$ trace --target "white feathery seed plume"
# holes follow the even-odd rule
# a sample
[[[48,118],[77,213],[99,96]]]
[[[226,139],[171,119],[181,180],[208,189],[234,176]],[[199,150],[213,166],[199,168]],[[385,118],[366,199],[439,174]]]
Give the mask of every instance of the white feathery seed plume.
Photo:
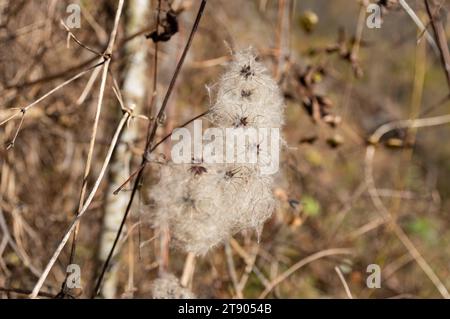
[[[162,166],[160,182],[151,189],[151,196],[155,203],[153,222],[155,226],[165,226],[169,228],[173,244],[177,247],[197,255],[204,255],[212,248],[224,242],[231,236],[245,229],[253,228],[260,232],[264,223],[271,215],[275,206],[275,200],[272,191],[274,180],[272,176],[261,174],[260,165],[265,165],[265,154],[260,154],[260,163],[212,164],[201,163],[185,164],[175,164],[170,162]],[[228,128],[276,128],[280,129],[284,121],[284,102],[277,84],[250,48],[234,54],[232,59],[218,83],[215,103],[211,107],[208,118],[216,127],[224,130]],[[247,148],[257,148],[259,154],[263,152],[258,145],[248,144]]]
[[[248,126],[258,128],[280,128],[283,124],[283,120],[284,102],[277,84],[271,77],[264,65],[259,62],[257,57],[250,48],[235,54],[225,73],[221,77],[218,84],[217,100],[215,104],[211,109],[210,117],[213,123],[220,127],[244,127]]]

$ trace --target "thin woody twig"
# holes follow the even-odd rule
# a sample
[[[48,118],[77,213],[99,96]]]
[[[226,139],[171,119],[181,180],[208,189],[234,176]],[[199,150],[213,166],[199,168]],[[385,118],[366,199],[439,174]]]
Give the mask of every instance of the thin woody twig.
[[[40,290],[44,282],[50,271],[68,240],[75,227],[79,220],[83,217],[91,203],[95,195],[106,172],[114,150],[121,132],[125,125],[131,113],[125,113],[120,122],[116,130],[111,142],[106,156],[99,174],[90,193],[89,194],[80,210],[69,226],[50,260],[47,265],[44,271],[39,280],[36,284],[29,298],[35,298]]]
[[[96,61],[98,58],[96,55],[78,64],[61,71],[33,80],[17,84],[7,85],[3,88],[6,90],[15,89],[21,89],[38,84],[44,83],[64,77],[66,74],[75,72],[75,71],[83,68]],[[148,32],[154,28],[151,27],[146,27],[124,38],[118,43],[118,47],[122,47],[125,43],[130,41],[137,37],[142,35]]]
[[[92,161],[97,133],[103,101],[108,73],[111,59],[107,59],[106,63],[104,64],[103,69],[96,110],[89,146],[82,183],[82,185],[79,199],[78,210],[80,210],[84,203],[87,187],[88,178],[90,174]],[[120,0],[117,9],[113,30],[111,34],[108,46],[105,52],[102,56],[106,57],[111,56],[115,41],[120,17],[122,10],[124,1]],[[71,250],[69,260],[69,264],[72,264],[75,256],[79,229],[79,222],[75,228],[73,235]],[[62,286],[61,291],[62,293],[66,286],[67,276]],[[76,40],[75,36],[72,37]]]
[[[369,139],[370,144],[366,149],[365,168],[366,182],[371,200],[382,218],[381,222],[389,222],[395,234],[418,264],[440,293],[445,299],[450,299],[450,294],[445,286],[425,259],[402,229],[396,223],[391,214],[382,201],[374,182],[373,171],[373,163],[376,149],[375,146],[379,142],[383,135],[394,129],[411,128],[419,128],[436,126],[450,123],[450,114],[447,115],[410,120],[404,120],[388,123],[383,125],[376,130]]]
[[[126,209],[114,242],[112,247],[105,262],[95,287],[93,297],[99,293],[102,281],[107,269],[123,229],[125,223],[132,206],[133,200],[139,187],[147,161],[147,154],[150,150],[151,144],[156,134],[156,129],[164,114],[165,107],[166,108],[177,78],[183,64],[188,51],[191,45],[207,2],[207,0],[202,0],[194,24],[180,59],[177,65],[161,107],[150,131],[147,140],[145,151],[142,159],[142,163],[130,195],[130,199]]]
[[[30,290],[15,288],[10,288],[0,287],[0,292],[11,293],[26,295],[28,295],[32,292]],[[55,298],[55,295],[47,292],[39,292],[38,296],[42,297],[51,298]]]
[[[447,40],[444,27],[440,18],[436,18],[434,14],[430,4],[430,0],[424,0],[426,8],[435,36],[440,53],[441,62],[444,69],[449,89],[450,91],[450,51],[448,47]]]
[[[78,210],[80,210],[83,205],[86,195],[88,178],[90,174],[92,161],[100,116],[104,97],[107,78],[111,61],[111,59],[108,59],[104,65],[101,80],[96,110],[89,146],[81,190],[79,199]],[[120,18],[124,1],[120,0],[117,9],[113,28],[107,48],[104,54],[100,54],[101,56],[110,57],[112,53],[115,41]],[[79,223],[75,226],[69,260],[69,264],[72,264],[75,256],[79,229]],[[67,279],[67,275],[62,287],[62,292],[65,288]],[[75,41],[79,42],[73,34]],[[123,108],[122,103],[121,106]]]
[[[9,145],[5,148],[8,150],[14,147],[15,143],[15,142],[22,127],[24,120],[25,116],[25,112],[23,110],[22,113],[20,121],[13,138],[8,144]]]
[[[79,46],[100,57],[104,56],[103,55],[103,54],[88,46],[81,42],[71,31],[69,27],[65,24],[63,20],[60,21],[60,22],[66,30],[68,33],[68,39],[72,38]]]
[[[437,45],[430,33],[427,30],[427,29],[420,19],[414,11],[408,4],[405,0],[399,0],[399,3],[405,11],[411,18],[413,21],[417,26],[422,33],[425,34],[427,40],[433,49],[436,53],[440,53]]]
[[[137,168],[120,186],[114,191],[114,194],[118,194],[119,192],[123,190],[127,183],[131,181],[133,177],[137,175],[140,170],[144,165],[143,163],[142,165]],[[184,123],[179,126],[177,126],[177,128],[181,128],[186,126],[209,113],[209,109],[196,116],[190,119]],[[170,138],[175,130],[176,129],[174,129],[160,140],[151,148],[149,153],[151,153],[169,138]]]
[[[242,299],[243,297],[241,290],[239,289],[239,285],[237,275],[235,264],[233,258],[233,254],[229,242],[225,242],[225,253],[227,262],[227,266],[233,286],[236,294],[237,298]]]
[[[39,98],[26,106],[19,109],[19,110],[9,117],[1,122],[0,121],[0,126],[1,126],[20,115],[22,113],[26,113],[29,109],[48,97],[60,89],[79,78],[85,74],[98,67],[104,64],[107,61],[102,61],[91,67],[79,73],[60,84],[48,92],[43,95]]]
[[[191,253],[187,254],[185,262],[182,276],[181,277],[180,284],[184,287],[189,287],[190,284],[192,280],[195,269],[195,254]]]
[[[2,231],[3,235],[3,239],[12,249],[23,262],[24,266],[29,269],[31,273],[37,277],[41,276],[41,270],[38,269],[34,266],[32,264],[29,257],[15,242],[8,229],[5,218],[3,214],[3,212],[0,207],[0,228]]]
[[[116,131],[103,167],[102,172],[97,180],[96,185],[85,202],[84,199],[87,187],[87,177],[89,176],[91,164],[100,115],[102,106],[109,66],[112,59],[108,58],[103,67],[102,79],[101,83],[94,124],[90,142],[89,151],[85,169],[82,188],[80,198],[78,212],[68,231],[61,242],[59,246],[33,290],[32,294],[30,295],[31,299],[36,297],[52,266],[58,257],[69,237],[71,232],[74,231],[74,237],[71,251],[70,262],[73,260],[76,247],[76,242],[78,226],[78,221],[86,210],[96,191],[105,172],[120,133],[122,129],[129,117],[131,113],[125,113]],[[114,23],[113,29],[111,33],[109,43],[104,55],[106,57],[110,57],[113,49],[124,2],[124,0],[119,0]],[[65,281],[62,285],[64,290]]]
[[[334,268],[337,273],[339,278],[343,285],[348,298],[351,299],[353,299],[353,297],[350,290],[348,285],[339,267],[338,266],[334,266],[336,267]]]
[[[320,251],[309,256],[299,261],[293,265],[287,270],[281,274],[271,281],[268,287],[263,291],[259,297],[259,299],[263,299],[278,285],[298,270],[304,266],[316,260],[326,257],[334,255],[343,255],[341,254],[347,255],[352,253],[352,250],[345,248],[334,248]]]

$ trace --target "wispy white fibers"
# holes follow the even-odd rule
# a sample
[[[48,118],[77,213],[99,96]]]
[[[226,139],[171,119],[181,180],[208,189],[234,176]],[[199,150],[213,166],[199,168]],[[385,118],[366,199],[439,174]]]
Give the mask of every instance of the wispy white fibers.
[[[282,96],[277,84],[271,77],[264,65],[258,62],[258,58],[251,49],[237,53],[225,72],[220,79],[218,85],[217,100],[211,111],[211,118],[214,124],[221,127],[234,127],[280,128],[283,124],[283,116],[284,104]]]
[[[179,281],[175,275],[169,273],[165,273],[155,280],[152,284],[152,295],[154,299],[194,299],[197,297],[189,290],[181,286]]]
[[[276,140],[267,138],[247,143],[244,152],[251,151],[258,155],[258,161],[242,163],[208,163],[175,164],[170,162],[162,166],[160,182],[151,189],[151,196],[156,204],[153,219],[156,226],[168,226],[174,245],[186,251],[201,255],[205,254],[213,247],[222,243],[231,236],[242,230],[252,228],[260,231],[264,223],[271,215],[275,206],[275,202],[272,191],[273,185],[273,175],[262,174],[263,168],[271,158],[268,153],[271,149],[270,145],[278,147],[280,137],[276,134]],[[250,130],[281,129],[283,122],[284,104],[281,93],[276,83],[270,76],[267,70],[258,60],[252,50],[248,49],[235,54],[218,83],[215,101],[208,118],[219,130],[237,129]],[[228,146],[224,145],[223,153]],[[226,144],[231,142],[227,139]]]

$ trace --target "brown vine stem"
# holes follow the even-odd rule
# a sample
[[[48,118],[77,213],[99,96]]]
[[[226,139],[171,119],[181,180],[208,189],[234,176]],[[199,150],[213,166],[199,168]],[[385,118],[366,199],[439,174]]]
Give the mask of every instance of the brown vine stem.
[[[437,18],[433,12],[432,8],[429,0],[424,0],[426,8],[435,36],[440,53],[441,62],[444,70],[449,88],[450,90],[450,51],[448,47],[447,40],[444,27],[442,22],[439,16]],[[438,12],[435,14],[437,15],[440,13]]]
[[[197,30],[207,2],[207,0],[202,0],[194,23],[190,33],[189,37],[179,61],[177,65],[168,88],[160,109],[149,131],[146,145],[141,165],[134,183],[130,198],[112,247],[103,266],[95,287],[92,297],[94,298],[99,292],[103,278],[107,270],[115,249],[119,240],[121,234],[132,205],[135,196],[141,182],[144,170],[147,163],[148,154],[151,153],[151,145],[156,133],[157,127],[164,115],[165,108],[166,108],[170,97],[175,85],[178,76],[190,47],[195,34]]]
[[[109,66],[112,59],[108,58],[107,59],[103,67],[102,79],[94,123],[85,170],[80,198],[80,206],[75,218],[69,228],[49,262],[30,295],[30,298],[35,298],[39,292],[47,276],[69,238],[70,234],[74,231],[74,237],[70,259],[72,260],[76,245],[76,237],[78,226],[78,221],[87,209],[95,194],[99,186],[108,165],[121,131],[131,113],[125,112],[120,122],[115,133],[99,176],[93,188],[85,202],[84,197],[86,192],[87,182],[86,184],[87,178],[90,172],[91,161],[95,144],[95,138],[97,133],[98,125],[105,89]],[[104,55],[105,57],[110,57],[113,49],[121,14],[123,8],[124,0],[119,0],[115,18],[113,30],[112,30],[109,43]]]
[[[86,161],[81,190],[79,199],[78,210],[79,212],[83,205],[86,195],[88,178],[90,174],[93,155],[94,151],[98,128],[105,90],[109,67],[112,58],[108,58],[103,67],[100,87],[94,122],[89,145],[88,153]],[[107,57],[111,57],[113,50],[119,24],[121,13],[123,8],[124,0],[119,0],[118,8],[117,9],[113,28],[107,48],[103,56]],[[77,222],[73,235],[70,255],[69,260],[69,264],[72,264],[74,260],[76,250],[78,234],[80,225]],[[66,287],[67,275],[61,289],[62,293]]]
[[[91,191],[85,201],[78,214],[74,219],[66,231],[64,236],[60,242],[53,255],[47,265],[43,273],[36,284],[29,298],[35,298],[39,292],[44,282],[50,271],[68,240],[75,227],[78,222],[86,212],[94,197],[106,172],[115,147],[119,138],[121,132],[124,127],[130,116],[130,113],[126,112],[123,116],[117,127],[114,135],[111,142],[100,172],[97,178]]]

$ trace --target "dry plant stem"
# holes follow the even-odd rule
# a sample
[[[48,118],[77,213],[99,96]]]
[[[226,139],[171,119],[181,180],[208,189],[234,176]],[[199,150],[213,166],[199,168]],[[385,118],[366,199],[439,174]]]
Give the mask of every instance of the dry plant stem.
[[[425,62],[419,63],[418,57],[416,60],[416,70],[415,74],[413,95],[412,99],[413,109],[412,116],[414,117],[419,110],[418,110],[421,104],[421,99],[423,86],[425,67]],[[352,240],[389,222],[392,218],[386,218],[386,215],[380,215],[380,216],[370,221],[356,230],[352,232],[346,237]],[[382,136],[397,126],[400,128],[410,128],[407,122],[403,121],[393,122],[380,126],[368,141],[374,144],[377,144]],[[376,189],[379,197],[387,196],[385,190]],[[404,196],[393,196],[392,191],[390,191],[388,196],[396,198],[401,198]],[[436,106],[432,106],[425,112],[421,114],[425,114]],[[400,202],[393,202],[397,204],[396,208],[399,209]],[[437,103],[439,104],[444,103],[447,98]],[[425,53],[424,48],[419,52]],[[410,119],[409,124],[415,119]],[[370,178],[366,178],[366,182],[371,179]],[[377,203],[382,204],[381,200]],[[394,207],[392,212],[395,214]],[[369,196],[371,196],[370,189],[369,192]],[[422,56],[422,60],[426,57]]]
[[[127,178],[133,158],[131,148],[138,137],[140,128],[138,122],[128,126],[128,129],[120,136],[120,143],[116,149],[115,154],[110,166],[107,191],[104,200],[102,227],[97,258],[103,264],[110,250],[128,200],[128,194],[122,192],[116,196],[112,192],[118,183]],[[119,85],[113,75],[114,90],[122,108],[133,107],[133,112],[141,115],[144,107],[148,80],[147,75],[147,55],[148,41],[143,37],[126,44],[124,48],[128,63],[123,75],[122,91],[119,89]],[[150,0],[130,0],[127,5],[126,12],[128,18],[124,24],[124,33],[129,34],[134,32],[147,21],[151,9]],[[101,290],[101,298],[117,298],[118,274],[121,260],[115,259],[106,277]],[[134,239],[130,238],[128,246],[132,245]],[[132,292],[131,288],[128,292],[130,298]]]
[[[250,263],[252,258],[240,245],[234,238],[230,238],[229,242],[231,246],[238,254],[246,263],[246,264]]]
[[[151,98],[148,109],[148,119],[152,119],[152,111],[157,100],[157,95],[158,61],[158,42],[155,42],[154,45],[153,68],[153,86],[152,91]],[[144,165],[142,164],[139,168],[128,177],[117,189],[113,191],[113,195],[118,195],[119,193],[131,179],[143,169]],[[158,30],[160,23],[161,4],[161,0],[158,0],[156,21],[154,29]],[[140,226],[139,224],[138,236],[140,243],[141,235]],[[139,257],[141,254],[140,249],[142,248],[139,244]],[[150,129],[150,121],[149,123],[148,130]]]
[[[434,39],[431,35],[427,30],[427,29],[420,19],[414,11],[408,4],[405,0],[399,0],[399,3],[405,11],[411,18],[413,21],[417,26],[422,33],[424,33],[430,45],[436,53],[439,53],[439,50]]]
[[[14,288],[8,288],[0,287],[0,292],[11,293],[19,294],[24,295],[28,295],[32,292],[29,290]],[[55,298],[55,295],[47,292],[41,292],[37,295],[41,297],[51,298]]]
[[[9,117],[1,122],[0,121],[0,126],[1,126],[20,115],[21,114],[25,114],[29,109],[37,104],[54,93],[68,84],[72,82],[94,69],[104,64],[106,62],[104,61],[101,62],[79,73],[62,83],[57,86],[30,104],[24,107],[19,109],[19,110]]]
[[[67,69],[54,74],[48,75],[44,77],[34,80],[20,84],[11,85],[7,85],[4,89],[6,90],[17,89],[21,89],[38,84],[44,83],[64,77],[68,74],[85,67],[96,61],[99,58],[95,56],[88,59],[74,66],[67,68]]]
[[[398,271],[405,266],[414,261],[414,258],[408,253],[406,253],[385,266],[382,272],[382,276],[383,276],[385,282],[386,282]]]
[[[423,42],[416,45],[414,75],[412,86],[412,90],[410,107],[411,109],[409,117],[411,119],[417,119],[422,104],[424,85],[427,68],[426,44]],[[394,183],[394,188],[397,190],[404,190],[406,186],[406,182],[404,177],[408,168],[408,164],[411,160],[414,151],[413,148],[403,148],[399,157],[400,163],[404,162],[396,170],[396,177]],[[390,204],[389,210],[394,220],[401,210],[403,201],[401,197],[394,197]],[[406,133],[411,144],[414,145],[416,140],[416,129],[407,129]]]
[[[99,294],[103,288],[105,287],[101,286],[102,279],[105,273],[108,269],[108,264],[112,257],[114,253],[114,248],[117,244],[124,224],[125,224],[124,218],[122,222],[119,226],[119,229],[116,237],[109,251],[108,255],[104,261],[104,266],[100,274],[91,296],[92,298]],[[151,111],[155,102],[156,104],[157,86],[157,78],[158,70],[157,72],[158,60],[158,44],[156,41],[155,47],[153,70],[154,77],[153,80],[153,89],[149,108],[148,117],[149,119],[152,116]],[[157,15],[155,29],[158,30],[160,22],[161,0],[158,0]],[[144,166],[142,164],[137,171],[138,177],[140,180],[140,175],[142,174]],[[129,201],[126,207],[125,211],[131,210],[130,209],[133,201]],[[139,225],[139,242],[141,237],[140,228],[140,222]],[[118,195],[119,191],[114,191],[112,195]],[[137,191],[137,186],[135,190],[134,188],[132,196]],[[140,245],[139,247],[139,257],[140,255]],[[149,121],[148,130],[150,126],[150,122]],[[131,176],[135,176],[134,172]],[[121,189],[122,185],[118,188]]]
[[[283,66],[284,53],[284,49],[285,33],[284,35],[285,27],[285,18],[286,2],[287,0],[280,0],[278,3],[277,32],[276,31],[277,53],[277,61],[275,73],[275,77],[278,81],[280,78],[280,71]]]
[[[450,123],[450,114],[445,115],[426,118],[417,119],[413,120],[412,119],[408,120],[401,120],[387,123],[379,127],[372,135],[368,140],[373,144],[377,144],[383,135],[384,135],[390,131],[397,129],[402,129],[411,128],[409,129],[428,127],[442,125]]]
[[[444,29],[441,21],[436,21],[433,15],[437,14],[441,6],[436,8],[435,12],[432,12],[428,1],[425,1],[426,6],[429,17],[434,30],[435,35],[438,40],[438,51],[440,55],[442,66],[444,67],[444,71],[446,75],[447,82],[450,90],[450,56]],[[450,91],[444,98],[437,103],[429,107],[423,112],[422,111],[421,116],[424,116],[432,111],[437,108],[445,104],[450,98]],[[444,3],[442,1],[441,5]]]
[[[14,147],[15,142],[22,127],[24,120],[25,116],[25,112],[22,112],[22,115],[20,121],[13,138],[9,143],[6,149],[9,150],[9,149]]]
[[[66,243],[71,232],[75,230],[73,244],[70,258],[72,262],[76,246],[76,237],[78,225],[78,221],[87,209],[95,194],[98,188],[109,163],[111,156],[116,144],[121,131],[123,127],[130,115],[130,113],[125,113],[121,120],[114,136],[102,169],[90,195],[84,203],[84,198],[87,185],[87,178],[89,174],[98,126],[98,123],[102,106],[108,72],[111,59],[107,58],[106,62],[104,63],[99,95],[95,118],[85,170],[84,178],[80,198],[80,206],[73,222],[54,254],[33,290],[32,294],[30,296],[31,298],[35,298],[47,276],[50,270]],[[110,57],[112,53],[124,2],[124,0],[119,0],[116,12],[114,24],[110,37],[109,43],[104,55],[106,57]]]
[[[350,240],[352,241],[368,232],[377,228],[385,224],[386,222],[385,218],[381,217],[377,217],[364,225],[355,230],[348,234],[345,238],[345,240]]]
[[[127,293],[132,297],[136,289],[134,281],[134,267],[135,269],[134,258],[135,253],[134,250],[134,244],[132,236],[128,241],[128,280],[126,292]]]
[[[116,246],[119,240],[126,219],[122,219],[121,225],[120,226],[116,237],[112,247],[105,262],[103,266],[95,287],[91,296],[91,298],[93,298],[99,294],[101,288],[101,284],[104,276],[108,268],[108,267]],[[144,166],[140,166],[143,168],[138,171],[137,179],[136,177],[135,187],[133,187],[132,194],[131,192],[130,198],[134,198],[138,188],[137,185],[137,181],[141,179],[142,178],[143,170]],[[131,199],[127,204],[126,213],[130,211],[132,203]]]
[[[423,117],[429,114],[433,111],[445,105],[450,99],[450,94],[447,94],[446,96],[441,99],[437,102],[431,105],[426,108],[420,113],[420,117]]]
[[[335,222],[335,225],[330,232],[330,235],[328,236],[327,243],[330,244],[334,240],[337,235],[340,228],[342,226],[347,215],[352,209],[355,202],[357,200],[366,192],[367,187],[365,183],[366,182],[362,182],[356,189],[350,197],[350,198],[343,203],[342,206],[336,214],[337,218],[337,222]]]
[[[229,243],[228,241],[225,245],[225,252],[227,261],[227,265],[230,276],[236,295],[237,298],[242,299],[243,297],[242,292],[239,288],[239,285],[237,277],[236,269],[231,248]]]
[[[167,107],[168,101],[175,86],[176,81],[187,54],[192,43],[192,41],[197,29],[205,7],[208,0],[202,0],[197,16],[192,29],[185,47],[176,68],[163,101],[160,109],[158,112],[157,117],[154,122],[151,130],[150,135],[147,141],[147,148],[148,150],[154,138],[158,124],[164,116],[165,108]]]
[[[341,281],[343,285],[348,298],[349,299],[353,299],[353,297],[350,290],[348,285],[339,267],[338,266],[334,266],[336,267],[334,268],[338,275],[340,280]]]
[[[241,277],[238,284],[240,291],[243,291],[248,280],[250,273],[253,271],[260,281],[265,287],[268,287],[269,281],[259,269],[255,263],[257,257],[259,253],[259,245],[255,245],[255,251],[250,255],[244,250],[234,238],[231,238],[229,241],[230,245],[236,252],[244,261],[246,263],[245,272]]]
[[[298,270],[304,266],[316,260],[326,257],[334,255],[347,255],[352,254],[352,250],[344,248],[336,248],[330,249],[320,251],[309,256],[299,261],[293,265],[287,270],[271,281],[269,286],[263,291],[259,297],[259,299],[265,298],[275,287],[286,279]]]
[[[63,20],[60,21],[60,22],[66,30],[68,33],[68,41],[71,38],[81,47],[98,56],[101,57],[102,55],[101,53],[90,47],[81,42],[71,31],[69,27],[65,24]],[[70,41],[67,42],[69,48]]]
[[[183,273],[180,280],[180,284],[184,287],[188,287],[191,285],[193,277],[195,270],[195,258],[196,258],[194,253],[188,253],[186,257],[185,264],[184,263]]]
[[[176,128],[179,128],[184,127],[188,125],[196,120],[201,118],[209,113],[209,110],[207,110],[190,119]],[[172,136],[174,130],[173,129],[170,133],[165,136],[153,146],[151,147],[150,152],[150,153],[154,151],[157,147],[167,140],[168,138]]]
[[[83,91],[80,95],[76,102],[77,105],[79,105],[83,104],[92,88],[101,70],[100,68],[96,68],[92,73]]]
[[[103,101],[109,68],[111,61],[109,57],[103,66],[101,82],[99,91],[99,95],[96,110],[92,133],[91,134],[88,152],[80,195],[78,209],[79,212],[83,205],[87,189],[87,184],[90,173],[98,127]],[[120,18],[123,7],[124,0],[119,0],[118,8],[117,9],[113,28],[107,48],[103,56],[107,57],[111,56],[116,36]],[[77,240],[79,228],[79,224],[77,222],[73,235],[69,264],[73,264],[74,257],[76,250]],[[64,289],[67,277],[63,285],[62,289]],[[80,42],[76,40],[78,44]],[[73,36],[74,39],[77,39]]]
[[[433,29],[439,50],[440,52],[441,62],[444,69],[448,85],[450,90],[450,52],[448,47],[447,40],[444,27],[442,21],[434,16],[430,3],[430,0],[424,0],[426,7]]]
[[[127,183],[131,181],[133,177],[137,175],[142,168],[147,164],[144,162],[121,184],[113,193],[113,194],[117,194],[125,187]],[[151,153],[155,150],[163,143],[169,138],[171,137],[174,131],[173,129],[170,133],[165,136],[151,147],[149,153]],[[178,126],[177,127],[177,128],[181,128],[186,126],[209,113],[209,110],[206,111],[190,119],[184,123]]]
[[[193,26],[182,55],[177,65],[168,89],[156,119],[154,121],[153,126],[149,134],[145,151],[143,157],[141,166],[134,183],[129,202],[128,204],[118,231],[113,245],[107,259],[104,264],[95,288],[93,297],[98,294],[103,278],[111,259],[130,210],[135,196],[140,184],[147,161],[147,153],[150,153],[150,147],[155,135],[158,124],[162,118],[169,99],[178,75],[180,71],[197,29],[205,7],[208,0],[202,0]]]
[[[268,282],[266,278],[262,276],[260,275],[262,275],[255,265],[259,252],[259,244],[256,244],[252,250],[254,250],[253,251],[250,257],[250,260],[246,261],[246,265],[244,273],[241,277],[238,286],[238,290],[240,294],[243,294],[243,290],[244,290],[249,278],[251,273],[252,273],[252,270],[258,278],[265,287],[267,288]]]
[[[351,59],[356,62],[358,58],[361,45],[361,42],[365,24],[364,25],[366,13],[366,6],[362,2],[359,14],[356,32],[355,44],[353,46],[351,52]]]
[[[155,51],[153,59],[153,83],[151,99],[149,106],[148,114],[147,114],[150,119],[152,115],[152,111],[156,103],[157,99],[157,94],[158,72],[158,58],[159,54],[158,53],[159,47],[158,42],[154,42],[154,51]],[[155,30],[157,30],[157,32],[160,25],[161,1],[162,0],[158,0],[157,11]]]
[[[358,20],[355,33],[356,34],[355,41],[351,51],[351,55],[352,59],[357,59],[358,55],[359,55],[360,45],[362,39],[365,23],[366,12],[366,8],[363,1],[361,2],[360,11],[359,10]],[[341,114],[342,114],[342,118],[346,116],[350,104],[354,86],[355,77],[352,77],[345,91],[344,98],[343,106]],[[353,72],[354,74],[354,69]]]
[[[169,264],[169,253],[164,254],[164,252],[168,252],[168,246],[169,238],[168,229],[162,227],[159,230],[159,243],[157,240],[154,245],[158,245],[158,249],[154,249],[159,251],[159,254],[157,255],[158,269],[159,274],[161,274],[168,268]],[[153,64],[154,68],[153,79],[153,89],[149,111],[149,115],[151,118],[153,109],[156,109],[156,105],[158,100],[157,92],[158,80],[158,57],[159,41],[154,41],[155,52]],[[161,7],[162,1],[158,0],[157,9],[157,13],[155,31],[159,32],[161,13]],[[148,146],[149,141],[151,126],[151,122],[149,122],[147,129],[148,129],[147,136],[147,142],[146,149]]]
[[[102,75],[102,79],[100,87],[100,92],[98,101],[96,111],[93,127],[91,135],[89,147],[85,168],[79,201],[78,207],[78,211],[80,211],[84,201],[87,189],[87,184],[90,173],[93,155],[95,144],[102,105],[106,82],[110,59],[108,59],[104,65]],[[77,243],[77,239],[79,228],[79,224],[77,224],[74,231],[69,261],[69,265],[73,263]]]
[[[12,249],[23,262],[25,267],[29,269],[37,278],[41,275],[41,271],[36,268],[30,261],[30,259],[24,250],[19,247],[15,242],[8,229],[8,227],[4,216],[1,207],[0,208],[0,229],[2,230],[3,236],[3,240],[7,242],[9,244]]]
[[[115,147],[119,138],[121,132],[130,116],[130,113],[126,112],[123,116],[117,127],[111,142],[106,156],[99,174],[96,180],[92,189],[82,207],[66,231],[65,234],[47,265],[43,273],[36,284],[29,298],[35,298],[40,290],[44,282],[50,271],[68,240],[75,227],[78,222],[86,212],[94,197],[106,172],[113,153]]]
[[[88,10],[84,10],[82,7],[81,12],[83,16],[91,27],[96,35],[97,39],[101,42],[106,43],[108,39],[108,35],[106,31],[104,29],[95,19]]]
[[[365,160],[366,170],[366,181],[371,199],[376,208],[385,222],[390,222],[392,228],[395,234],[428,277],[433,283],[442,296],[447,299],[450,299],[450,295],[447,289],[428,263],[423,257],[406,234],[404,232],[396,223],[391,214],[382,201],[374,182],[373,173],[373,162],[376,150],[374,145],[369,145],[366,150],[366,156]],[[410,129],[435,126],[442,125],[450,123],[450,114],[447,115],[413,120],[406,120],[393,122],[385,124],[376,130],[369,140],[372,144],[377,144],[383,135],[394,129]]]
[[[88,59],[74,66],[70,67],[65,70],[34,80],[19,84],[15,85],[9,85],[5,86],[4,90],[15,89],[20,89],[24,88],[38,84],[47,82],[63,77],[67,74],[83,68],[96,61],[99,58],[96,56]],[[118,47],[120,47],[129,41],[152,30],[153,29],[149,27],[147,27],[123,39],[119,42]]]

